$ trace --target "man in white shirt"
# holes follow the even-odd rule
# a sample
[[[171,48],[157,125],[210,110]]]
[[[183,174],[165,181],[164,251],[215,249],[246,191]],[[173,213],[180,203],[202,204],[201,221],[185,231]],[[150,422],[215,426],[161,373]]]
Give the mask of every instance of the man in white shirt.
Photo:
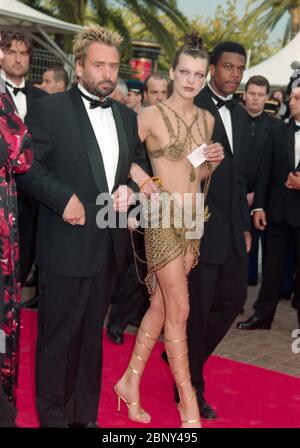
[[[129,195],[122,195],[123,191],[139,190],[129,177],[129,171],[133,160],[141,165],[146,155],[138,137],[136,114],[123,105],[108,98],[116,86],[120,61],[119,49],[122,39],[118,33],[96,25],[88,25],[74,38],[75,65],[78,85],[59,95],[50,95],[36,102],[30,113],[28,124],[34,143],[34,164],[27,174],[18,178],[19,185],[41,202],[37,246],[37,263],[39,267],[39,328],[37,342],[36,376],[37,406],[41,427],[63,427],[75,424],[82,427],[96,427],[102,372],[102,327],[118,272],[123,272],[129,238],[128,229],[98,221],[104,202],[109,202],[112,211],[111,196],[117,211],[127,211]]]
[[[289,240],[293,239],[296,256],[296,270],[295,275],[293,305],[297,310],[300,328],[300,86],[292,90],[290,102],[291,118],[290,123],[271,129],[264,153],[256,187],[253,207],[254,217],[254,226],[261,231],[268,227],[265,255],[264,272],[262,283],[258,298],[254,306],[255,312],[247,321],[238,323],[238,328],[242,330],[270,329],[275,315],[280,294],[280,289],[284,266],[287,253]]]

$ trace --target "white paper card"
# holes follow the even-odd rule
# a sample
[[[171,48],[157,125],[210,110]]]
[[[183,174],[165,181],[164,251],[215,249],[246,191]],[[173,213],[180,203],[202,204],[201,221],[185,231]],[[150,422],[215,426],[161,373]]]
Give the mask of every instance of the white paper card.
[[[188,159],[195,168],[199,167],[202,163],[206,161],[206,158],[203,153],[204,149],[208,146],[204,143],[202,145],[197,148],[191,153],[187,156]]]

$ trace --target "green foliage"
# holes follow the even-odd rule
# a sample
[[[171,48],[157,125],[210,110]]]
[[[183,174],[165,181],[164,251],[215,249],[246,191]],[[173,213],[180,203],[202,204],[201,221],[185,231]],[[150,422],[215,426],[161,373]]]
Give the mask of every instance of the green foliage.
[[[287,23],[282,44],[284,45],[300,31],[300,0],[249,0],[249,3],[252,8],[246,18],[245,24],[256,23],[256,29],[259,36],[263,35],[268,30],[272,30],[286,13],[289,13],[290,17]]]
[[[177,8],[177,4],[176,0],[120,0],[116,1],[110,0],[20,0],[28,5],[47,13],[55,17],[72,23],[83,24],[93,22],[112,27],[121,32],[125,38],[125,56],[129,57],[131,48],[130,41],[130,30],[124,21],[123,16],[126,11],[130,11],[133,16],[138,17],[140,21],[143,25],[151,30],[151,34],[162,46],[166,54],[170,57],[174,53],[176,46],[176,37],[171,33],[168,30],[160,19],[160,15],[164,14],[167,19],[179,30],[183,31],[188,29],[188,22],[186,18]],[[70,37],[65,37],[64,50],[69,50],[70,42]]]
[[[272,44],[268,44],[268,36],[267,32],[263,33],[260,37],[257,36],[255,22],[246,25],[243,17],[238,17],[236,10],[236,6],[237,0],[228,0],[225,7],[217,6],[214,17],[210,18],[199,16],[189,22],[189,32],[192,30],[197,30],[203,38],[207,50],[210,51],[219,43],[226,40],[231,40],[236,41],[244,45],[247,51],[251,50],[251,54],[250,65],[252,66],[257,64],[278,51],[281,43],[277,42]],[[132,38],[137,39],[153,39],[154,37],[150,29],[143,24],[137,17],[127,12],[124,16],[124,20],[130,30]],[[165,15],[161,15],[160,19],[169,32],[175,36],[177,41],[177,49],[183,42],[183,37],[185,32],[176,28],[176,27]],[[163,50],[159,63],[160,70],[167,70],[174,55],[175,51],[171,58]],[[245,14],[249,11],[246,9]]]

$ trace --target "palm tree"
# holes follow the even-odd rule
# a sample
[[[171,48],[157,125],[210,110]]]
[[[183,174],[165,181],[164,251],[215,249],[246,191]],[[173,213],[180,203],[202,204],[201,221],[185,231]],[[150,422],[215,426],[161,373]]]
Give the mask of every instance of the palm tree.
[[[250,24],[252,22],[257,23],[257,33],[260,35],[268,30],[273,30],[282,17],[288,12],[289,13],[289,17],[283,40],[283,46],[300,31],[300,0],[249,0],[250,5],[256,6],[248,15],[246,18],[246,24]]]
[[[169,18],[176,27],[185,32],[188,28],[188,22],[186,18],[178,9],[176,0],[62,0],[20,0],[28,5],[47,13],[59,19],[74,23],[81,24],[95,22],[105,26],[112,26],[119,31],[124,36],[127,49],[130,49],[130,31],[126,26],[122,16],[126,9],[135,14],[146,27],[151,30],[152,36],[161,44],[167,55],[171,57],[174,53],[176,48],[176,40],[175,36],[171,34],[163,24],[162,16]]]

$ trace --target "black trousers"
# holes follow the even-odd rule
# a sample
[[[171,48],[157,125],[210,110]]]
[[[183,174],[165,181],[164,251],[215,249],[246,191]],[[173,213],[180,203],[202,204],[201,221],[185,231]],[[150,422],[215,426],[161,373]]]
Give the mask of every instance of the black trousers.
[[[223,338],[230,328],[233,322],[243,306],[247,297],[247,291],[248,261],[247,256],[240,257],[236,251],[232,240],[226,260],[223,264],[212,264],[201,262],[201,256],[198,264],[191,272],[189,280],[190,304],[190,312],[187,331],[192,384],[203,392],[204,388],[203,370],[205,362]]]
[[[259,241],[261,241],[262,251],[262,265],[264,265],[265,240],[265,232],[257,229],[254,226],[251,219],[251,227],[250,232],[252,238],[251,249],[248,255],[248,282],[258,282],[258,267],[259,245]]]
[[[131,243],[130,241],[127,250],[127,262],[122,273],[119,276],[118,283],[113,296],[109,319],[107,327],[118,329],[124,331],[128,325],[134,318],[138,318],[145,313],[149,306],[149,295],[146,286],[141,284],[137,275],[133,251]],[[137,253],[142,260],[145,260],[144,245],[144,237],[140,234],[136,232],[134,239],[134,246]],[[143,280],[146,275],[146,266],[137,260],[137,267],[140,279]]]
[[[265,258],[265,263],[262,283],[258,298],[254,305],[255,313],[259,318],[272,322],[275,314],[279,299],[282,280],[284,272],[285,263],[287,256],[289,243],[291,240],[294,246],[296,263],[294,285],[294,293],[293,304],[300,312],[300,227],[294,227],[285,222],[274,223],[269,221],[267,236]]]
[[[21,285],[23,285],[29,274],[35,260],[36,242],[38,221],[39,205],[32,199],[21,192],[21,197],[18,202],[19,211],[18,216],[19,243],[20,247],[20,277]]]
[[[109,255],[100,275],[84,278],[79,278],[59,276],[40,271],[39,276],[40,294],[38,307],[38,333],[36,359],[36,384],[37,406],[41,427],[55,427],[75,423],[82,423],[95,422],[97,418],[101,385],[102,365],[102,331],[104,318],[109,304],[116,275],[115,262]]]

